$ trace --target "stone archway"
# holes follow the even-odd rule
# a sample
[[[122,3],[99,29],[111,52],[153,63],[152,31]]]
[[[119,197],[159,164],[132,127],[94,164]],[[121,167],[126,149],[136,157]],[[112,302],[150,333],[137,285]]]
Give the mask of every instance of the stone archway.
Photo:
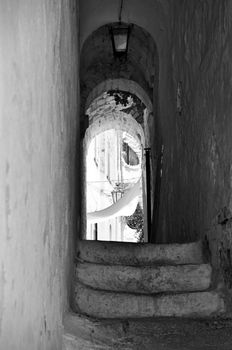
[[[126,91],[132,94],[135,94],[144,104],[148,110],[149,113],[152,113],[153,108],[151,100],[149,96],[145,90],[136,82],[135,81],[123,78],[117,78],[113,79],[108,79],[100,83],[96,86],[93,89],[89,94],[86,100],[85,109],[86,111],[90,105],[93,101],[95,99],[103,93],[103,92],[111,90]]]
[[[118,112],[116,113],[112,113],[108,115],[103,115],[100,117],[96,118],[86,131],[83,145],[86,150],[90,142],[93,137],[107,130],[112,129],[119,130],[123,130],[127,132],[142,144],[143,148],[145,144],[145,139],[144,132],[140,124],[137,123],[133,117],[129,115],[122,112]]]
[[[111,91],[127,92],[136,96],[146,107],[142,117],[142,126],[144,133],[144,147],[151,147],[151,212],[153,207],[155,187],[155,177],[158,154],[160,147],[157,135],[160,133],[158,117],[159,106],[158,99],[159,63],[159,59],[156,45],[151,35],[141,27],[134,25],[130,36],[130,43],[126,60],[116,60],[113,54],[112,49],[111,39],[109,35],[109,24],[98,28],[84,42],[82,48],[80,62],[80,72],[81,80],[80,84],[81,90],[81,134],[83,139],[82,152],[84,158],[84,137],[89,127],[94,121],[93,115],[89,116],[89,108],[102,94]],[[82,159],[82,183],[85,171],[84,159]],[[81,195],[83,203],[85,196],[83,185]],[[84,210],[82,210],[82,224],[83,222],[83,214]],[[100,106],[102,101],[98,101]],[[81,208],[86,208],[83,204]]]

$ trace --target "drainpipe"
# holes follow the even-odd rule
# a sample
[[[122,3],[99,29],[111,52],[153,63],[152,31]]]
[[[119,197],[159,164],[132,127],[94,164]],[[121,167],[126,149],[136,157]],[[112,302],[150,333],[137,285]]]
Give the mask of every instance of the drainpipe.
[[[94,233],[93,231],[94,235],[94,240],[96,240],[97,242],[98,238],[98,224],[96,223],[94,223]]]
[[[164,150],[164,146],[165,145],[161,144],[160,150],[157,162],[156,173],[155,187],[154,200],[153,219],[153,228],[152,226],[153,235],[150,242],[155,243],[157,239],[157,237],[159,213],[160,197],[161,187],[162,174],[163,160]]]
[[[150,171],[150,156],[151,148],[144,148],[145,152],[146,168],[146,179],[147,205],[147,227],[148,239],[148,243],[152,242],[151,241],[151,186],[150,181],[151,176]]]

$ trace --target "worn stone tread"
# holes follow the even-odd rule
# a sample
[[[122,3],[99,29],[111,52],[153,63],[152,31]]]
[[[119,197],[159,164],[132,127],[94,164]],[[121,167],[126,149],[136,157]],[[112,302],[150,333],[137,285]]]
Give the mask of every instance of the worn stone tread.
[[[154,317],[210,317],[216,315],[222,315],[225,311],[225,304],[223,299],[219,292],[211,291],[164,295],[139,295],[126,293],[110,292],[96,290],[87,287],[79,283],[76,284],[74,308],[76,312],[99,318],[131,318]]]
[[[94,241],[86,241],[84,240],[79,242],[78,249],[79,247],[78,255],[78,259],[84,261],[98,264],[121,265],[139,266],[150,265],[168,265],[191,264],[200,264],[204,262],[201,241],[197,242],[182,244],[160,244],[156,245],[147,243],[130,243],[116,242]]]
[[[176,292],[199,291],[205,290],[210,287],[212,270],[211,266],[208,264],[193,265],[163,266],[149,266],[139,267],[115,265],[105,265],[89,263],[83,262],[85,263],[78,263],[76,267],[76,279],[82,283],[95,289],[133,293],[142,293],[149,294],[165,292]]]

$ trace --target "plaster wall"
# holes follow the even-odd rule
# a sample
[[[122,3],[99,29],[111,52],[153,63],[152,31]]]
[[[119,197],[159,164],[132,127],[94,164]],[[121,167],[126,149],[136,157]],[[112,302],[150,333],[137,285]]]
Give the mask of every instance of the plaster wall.
[[[134,46],[133,57],[139,57],[139,62],[138,66],[142,65],[142,69],[148,83],[152,87],[154,96],[152,96],[154,105],[154,117],[156,120],[156,130],[162,127],[162,122],[170,115],[169,102],[171,98],[168,82],[170,75],[170,52],[171,34],[170,17],[172,12],[173,2],[169,0],[160,1],[158,0],[146,0],[142,2],[138,0],[129,0],[123,2],[122,21],[128,23],[132,23],[142,28],[150,34],[151,38],[145,37]],[[96,30],[103,25],[118,21],[118,16],[120,9],[120,1],[116,0],[109,1],[105,0],[80,0],[80,12],[81,16],[80,25],[80,41],[82,49],[88,37]],[[158,55],[158,63],[157,60],[157,54],[155,54],[153,65],[157,71],[154,72],[150,64],[143,64],[145,57],[145,62],[149,51],[153,44],[153,40],[157,47]],[[103,41],[95,47],[94,52],[102,45],[106,45],[107,39]],[[159,96],[157,96],[157,91],[156,87],[159,82]],[[96,73],[93,78],[93,84],[92,88],[94,88],[94,83],[96,80]],[[159,144],[160,141],[155,134],[153,139],[157,139]],[[142,87],[143,82],[137,79]],[[111,48],[111,42],[106,46]],[[137,68],[133,70],[138,73]],[[106,71],[105,65],[103,71]],[[87,55],[83,56],[88,59]],[[109,79],[108,75],[105,79]]]
[[[232,140],[231,136],[232,124],[231,116],[232,110],[232,85],[231,81],[232,71],[231,55],[232,51],[231,38],[231,27],[232,5],[230,1],[179,1],[175,1],[172,29],[173,34],[171,55],[172,77],[170,83],[173,93],[169,104],[173,106],[173,112],[170,116],[170,128],[166,128],[164,134],[165,142],[164,168],[162,184],[162,198],[160,228],[160,232],[167,240],[184,241],[193,240],[203,236],[206,231],[211,231],[214,220],[221,209],[225,207],[231,210],[232,200]],[[182,82],[182,99],[183,109],[180,116],[176,110],[176,91],[179,80]]]
[[[78,11],[78,2],[73,0],[61,1],[44,0],[38,1],[2,0],[0,4],[0,141],[0,257],[0,349],[13,350],[50,350],[61,349],[62,315],[68,304],[70,279],[72,274],[71,269],[75,244],[76,213],[75,190],[75,153],[78,130],[77,114],[78,110],[78,49],[77,45]]]
[[[168,20],[167,16],[171,7],[170,0],[146,0],[142,2],[138,0],[129,0],[124,2],[122,14],[122,22],[133,23],[147,30],[153,37],[158,46],[165,48],[165,44],[162,40],[166,34],[168,24]],[[95,30],[101,26],[113,22],[117,22],[120,9],[120,1],[116,0],[109,1],[105,0],[80,0],[80,12],[82,20],[80,22],[80,45],[82,46],[87,37]]]

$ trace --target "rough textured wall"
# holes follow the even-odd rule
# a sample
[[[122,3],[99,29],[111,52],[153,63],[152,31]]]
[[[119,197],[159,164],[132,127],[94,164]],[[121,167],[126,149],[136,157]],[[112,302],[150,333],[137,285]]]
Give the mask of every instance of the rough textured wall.
[[[173,109],[169,116],[170,128],[166,127],[164,134],[165,153],[164,158],[164,174],[162,184],[162,199],[160,217],[160,234],[164,233],[168,241],[186,241],[193,240],[207,233],[210,241],[212,240],[212,226],[219,211],[224,207],[231,209],[232,205],[232,139],[231,135],[232,125],[232,37],[231,30],[232,2],[228,0],[201,0],[193,1],[182,0],[173,2],[172,45],[170,53],[170,86],[172,90],[172,98],[169,102]],[[176,110],[176,90],[178,81],[182,81],[183,97],[183,110],[180,116]]]
[[[0,317],[0,348],[10,350],[50,350],[61,349],[62,314],[67,305],[68,293],[67,286],[70,281],[72,253],[74,246],[75,208],[75,191],[74,172],[77,123],[78,70],[77,53],[77,0],[57,1],[47,0],[35,1],[2,0],[0,6],[0,164]]]
[[[108,25],[99,28],[88,37],[83,46],[81,54],[81,86],[82,108],[82,115],[84,115],[84,109],[86,100],[93,89],[99,84],[110,79],[127,79],[138,83],[146,92],[148,96],[152,99],[152,91],[158,80],[158,61],[156,45],[149,33],[134,24],[129,39],[129,46],[126,60],[115,60],[113,54],[112,43]]]

